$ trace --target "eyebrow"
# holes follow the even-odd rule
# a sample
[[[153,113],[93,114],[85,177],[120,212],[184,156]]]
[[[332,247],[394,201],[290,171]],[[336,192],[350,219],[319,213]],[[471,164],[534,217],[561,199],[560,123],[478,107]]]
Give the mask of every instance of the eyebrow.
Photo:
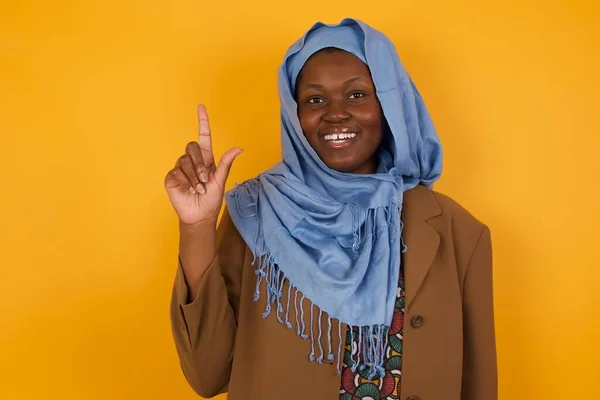
[[[348,85],[353,82],[355,81],[364,79],[363,77],[359,76],[348,79],[344,83],[343,81],[343,85]],[[323,85],[314,83],[309,83],[304,86],[320,89],[323,88]]]

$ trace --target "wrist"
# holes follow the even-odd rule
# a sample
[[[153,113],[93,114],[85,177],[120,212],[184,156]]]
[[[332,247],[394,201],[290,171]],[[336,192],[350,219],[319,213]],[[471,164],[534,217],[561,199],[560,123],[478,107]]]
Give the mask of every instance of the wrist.
[[[179,229],[182,234],[196,234],[204,232],[216,230],[217,224],[217,218],[204,220],[194,223],[189,224],[181,221],[179,221]]]

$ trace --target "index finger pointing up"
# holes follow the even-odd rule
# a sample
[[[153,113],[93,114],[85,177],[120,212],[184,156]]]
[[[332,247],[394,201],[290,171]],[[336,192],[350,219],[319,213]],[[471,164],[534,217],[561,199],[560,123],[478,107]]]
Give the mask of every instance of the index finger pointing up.
[[[199,135],[198,140],[204,162],[206,166],[210,166],[214,165],[214,158],[212,146],[211,134],[207,111],[204,105],[200,104],[198,107],[197,111],[199,127]]]

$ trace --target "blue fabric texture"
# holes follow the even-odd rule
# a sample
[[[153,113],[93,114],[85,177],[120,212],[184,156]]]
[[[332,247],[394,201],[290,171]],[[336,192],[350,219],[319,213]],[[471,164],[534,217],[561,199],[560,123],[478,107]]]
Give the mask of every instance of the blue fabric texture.
[[[278,320],[293,329],[294,325],[289,319],[290,308],[296,310],[296,331],[301,337],[311,340],[311,360],[335,359],[330,342],[332,318],[358,329],[364,338],[351,368],[370,368],[370,375],[374,376],[382,371],[384,341],[393,315],[401,257],[403,251],[401,214],[404,192],[420,184],[430,186],[440,177],[442,166],[442,153],[439,139],[423,100],[401,62],[391,41],[383,34],[358,20],[349,18],[332,25],[317,23],[288,49],[278,75],[281,116],[282,161],[255,178],[238,185],[225,195],[228,208],[234,223],[255,257],[257,279],[255,301],[261,296],[261,282],[266,282],[267,307],[264,317],[275,311]],[[331,47],[351,52],[369,67],[389,130],[387,144],[380,150],[378,171],[367,175],[342,173],[326,167],[302,133],[293,92],[297,75],[310,56],[321,49]],[[328,327],[322,327],[320,318],[311,318],[311,326],[304,325],[305,299],[310,302],[310,315],[328,314]],[[287,302],[283,305],[281,300],[286,281]],[[325,332],[330,335],[324,347],[321,336]]]

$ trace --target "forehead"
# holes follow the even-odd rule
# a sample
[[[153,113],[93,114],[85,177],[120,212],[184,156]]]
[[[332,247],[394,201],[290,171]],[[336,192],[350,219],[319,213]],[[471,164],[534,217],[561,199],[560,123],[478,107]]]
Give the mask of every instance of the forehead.
[[[314,53],[306,62],[302,68],[298,77],[298,84],[302,80],[311,80],[338,77],[342,78],[350,75],[368,77],[370,80],[370,72],[368,66],[357,57],[349,52],[334,48],[326,48]]]

